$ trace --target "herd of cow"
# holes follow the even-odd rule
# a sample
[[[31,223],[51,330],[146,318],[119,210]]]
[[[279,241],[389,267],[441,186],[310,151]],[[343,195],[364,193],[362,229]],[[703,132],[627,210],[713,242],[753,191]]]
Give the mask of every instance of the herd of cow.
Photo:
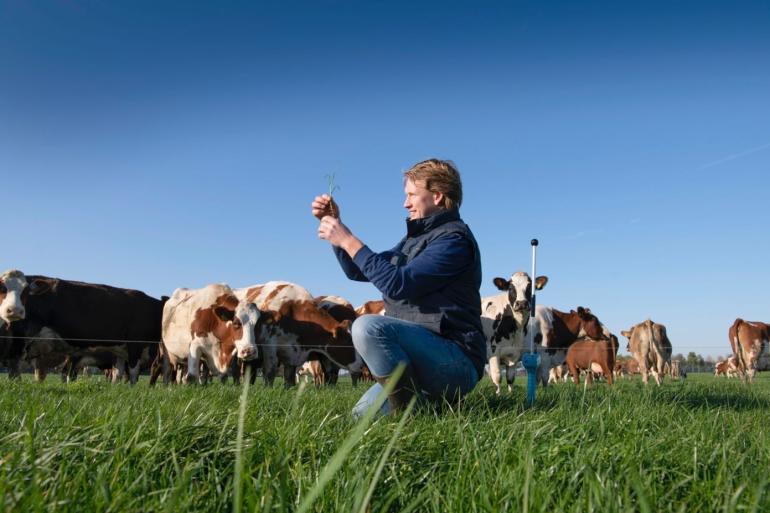
[[[141,371],[149,369],[151,385],[162,376],[164,382],[205,382],[211,374],[238,380],[249,370],[252,381],[260,370],[266,384],[271,385],[281,366],[286,386],[295,385],[298,371],[311,374],[316,382],[335,383],[340,368],[349,370],[354,383],[369,373],[352,343],[351,327],[357,316],[384,314],[383,301],[371,301],[356,309],[341,296],[314,296],[297,284],[278,281],[236,289],[218,283],[199,289],[177,289],[171,296],[155,299],[139,291],[39,276],[26,276],[16,269],[0,274],[0,360],[12,378],[20,376],[22,361],[31,365],[38,380],[43,380],[49,368],[61,367],[65,378],[72,381],[81,367],[94,366],[103,369],[116,381],[124,378],[135,384]],[[541,360],[538,379],[542,386],[569,373],[577,384],[581,372],[587,372],[587,379],[602,375],[610,385],[625,367],[616,363],[618,340],[587,307],[566,312],[539,305],[530,323],[530,305],[533,282],[526,272],[516,272],[510,279],[494,278],[499,294],[481,299],[481,320],[487,344],[489,374],[499,394],[503,371],[510,391],[518,364],[531,336]],[[648,319],[620,333],[628,339],[628,349],[645,384],[650,373],[659,385],[664,374],[679,375],[678,362],[671,362],[672,348],[664,326]],[[756,371],[770,368],[768,352],[770,325],[737,319],[729,331],[733,373],[751,381]],[[533,280],[535,289],[542,289],[549,280],[544,275]]]

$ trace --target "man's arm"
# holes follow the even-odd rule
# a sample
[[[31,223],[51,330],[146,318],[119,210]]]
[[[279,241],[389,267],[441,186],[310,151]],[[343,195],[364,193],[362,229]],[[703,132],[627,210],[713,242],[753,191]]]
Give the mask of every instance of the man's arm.
[[[352,259],[363,275],[385,295],[396,300],[408,299],[412,300],[442,288],[474,264],[472,242],[458,234],[448,234],[434,240],[416,257],[406,265],[397,266],[392,263],[385,253],[377,254],[365,246],[358,250]]]
[[[343,271],[348,278],[355,281],[368,282],[369,280],[362,272],[345,250],[340,247],[332,246],[334,252]]]

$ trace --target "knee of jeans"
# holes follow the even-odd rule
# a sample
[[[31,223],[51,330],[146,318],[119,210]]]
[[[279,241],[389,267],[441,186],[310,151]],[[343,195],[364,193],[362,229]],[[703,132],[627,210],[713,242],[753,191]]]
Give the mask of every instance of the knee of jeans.
[[[354,346],[361,354],[367,350],[367,344],[370,338],[379,334],[380,322],[383,316],[372,314],[368,314],[360,317],[355,320],[351,328],[351,333]]]

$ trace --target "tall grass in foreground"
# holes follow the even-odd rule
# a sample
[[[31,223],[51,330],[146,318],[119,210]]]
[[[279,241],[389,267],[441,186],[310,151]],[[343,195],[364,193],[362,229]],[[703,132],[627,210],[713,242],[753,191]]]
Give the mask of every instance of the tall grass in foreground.
[[[729,380],[695,375],[684,383],[668,382],[661,388],[643,387],[639,381],[626,381],[611,389],[601,384],[587,390],[564,384],[539,391],[535,408],[524,410],[523,379],[512,394],[496,397],[486,379],[463,403],[435,411],[417,410],[409,418],[375,419],[337,462],[336,473],[322,474],[357,426],[348,413],[364,388],[353,389],[346,380],[335,388],[295,390],[255,386],[246,391],[234,386],[150,388],[144,382],[133,388],[86,379],[67,386],[52,381],[42,384],[0,382],[0,495],[5,511],[297,511],[323,476],[326,485],[309,505],[309,511],[593,511],[610,512],[643,511],[770,511],[770,438],[769,433],[770,379],[764,375],[751,388]],[[243,398],[242,437],[238,438],[240,394]]]

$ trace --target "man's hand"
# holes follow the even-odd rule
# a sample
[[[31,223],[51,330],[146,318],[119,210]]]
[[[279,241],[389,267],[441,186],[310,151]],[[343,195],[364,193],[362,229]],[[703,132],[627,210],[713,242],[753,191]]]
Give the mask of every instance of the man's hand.
[[[339,208],[335,201],[327,194],[315,197],[312,203],[311,208],[312,213],[317,219],[321,220],[326,216],[334,217],[339,219]]]
[[[347,227],[336,218],[331,216],[323,216],[318,229],[318,234],[319,238],[326,240],[333,245],[342,248],[352,257],[363,247],[363,243],[354,236]]]

